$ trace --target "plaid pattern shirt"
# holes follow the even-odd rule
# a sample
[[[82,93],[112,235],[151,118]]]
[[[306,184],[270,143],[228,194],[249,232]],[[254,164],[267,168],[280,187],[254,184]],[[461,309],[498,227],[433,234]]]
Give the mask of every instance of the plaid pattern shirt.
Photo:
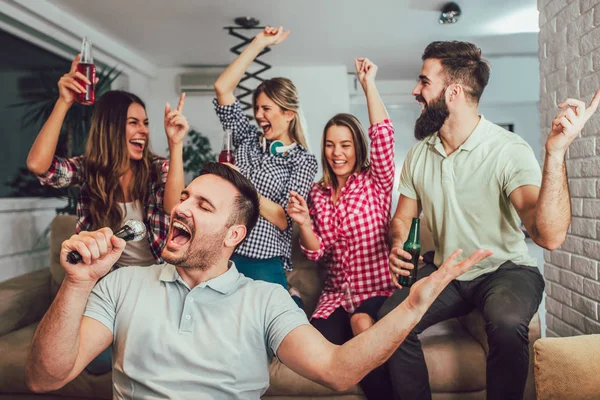
[[[394,129],[390,120],[385,120],[369,127],[369,136],[371,140],[370,159],[371,164],[368,170],[351,175],[342,189],[337,202],[333,204],[331,186],[324,188],[315,183],[310,193],[309,205],[313,230],[319,239],[320,245],[319,250],[311,251],[302,247],[303,252],[309,259],[316,261],[322,258],[327,267],[327,275],[325,285],[312,318],[328,318],[340,305],[350,314],[364,301],[375,296],[390,296],[395,289],[388,271],[388,260],[389,250],[385,240],[390,220],[390,215],[395,166],[394,161]]]
[[[219,105],[218,100],[213,99],[215,109],[224,129],[230,129],[233,135],[235,164],[243,175],[249,179],[261,195],[280,205],[285,211],[289,200],[289,193],[292,189],[306,198],[314,180],[318,167],[315,156],[307,151],[302,145],[297,144],[284,155],[272,155],[269,150],[263,151],[260,144],[258,128],[250,124],[248,118],[243,112],[238,99],[234,104],[225,106]],[[291,248],[293,221],[287,216],[288,227],[284,232],[260,215],[257,223],[248,236],[237,248],[235,252],[240,255],[251,258],[262,259],[281,257],[285,270],[291,270]]]
[[[152,254],[158,263],[162,263],[161,253],[167,237],[170,217],[164,210],[164,193],[169,167],[169,160],[161,157],[155,157],[152,162],[153,170],[147,198],[143,202],[146,228],[148,233],[147,237]],[[89,210],[91,200],[86,190],[87,186],[84,181],[84,161],[82,156],[70,158],[62,158],[55,155],[49,169],[46,173],[37,176],[42,185],[47,185],[57,188],[62,188],[72,186],[81,186],[80,192],[77,204],[77,219],[76,232],[92,230],[92,225]],[[160,176],[156,175],[160,170]]]

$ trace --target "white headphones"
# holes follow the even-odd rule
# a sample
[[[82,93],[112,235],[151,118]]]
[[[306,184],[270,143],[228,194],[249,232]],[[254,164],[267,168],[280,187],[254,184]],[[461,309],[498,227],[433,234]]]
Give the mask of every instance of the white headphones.
[[[293,143],[289,145],[284,145],[282,141],[278,140],[274,140],[269,147],[269,149],[270,153],[274,155],[283,155],[288,151],[295,147],[297,143]]]

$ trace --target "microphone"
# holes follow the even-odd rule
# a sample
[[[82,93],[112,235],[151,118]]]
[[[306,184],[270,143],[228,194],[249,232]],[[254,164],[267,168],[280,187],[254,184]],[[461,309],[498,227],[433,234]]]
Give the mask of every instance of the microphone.
[[[127,220],[124,225],[115,232],[114,235],[126,241],[139,241],[143,239],[146,235],[146,227],[144,223],[140,221],[136,220]],[[67,256],[67,261],[71,264],[78,264],[82,259],[81,255],[75,250],[70,252]]]

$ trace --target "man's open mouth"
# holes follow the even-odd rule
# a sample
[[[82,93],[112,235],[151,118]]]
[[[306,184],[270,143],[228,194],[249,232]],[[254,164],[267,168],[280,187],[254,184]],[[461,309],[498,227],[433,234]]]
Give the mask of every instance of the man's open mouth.
[[[173,221],[172,226],[172,231],[169,243],[174,245],[178,247],[185,245],[191,238],[191,234],[190,230],[187,226],[182,223],[178,221]]]

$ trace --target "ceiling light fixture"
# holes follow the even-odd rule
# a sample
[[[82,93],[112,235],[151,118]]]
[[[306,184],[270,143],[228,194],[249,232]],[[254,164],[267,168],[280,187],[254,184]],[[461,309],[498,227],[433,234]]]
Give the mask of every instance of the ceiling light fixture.
[[[439,24],[453,24],[457,22],[461,14],[461,10],[458,4],[454,2],[449,2],[443,6],[439,20]]]

